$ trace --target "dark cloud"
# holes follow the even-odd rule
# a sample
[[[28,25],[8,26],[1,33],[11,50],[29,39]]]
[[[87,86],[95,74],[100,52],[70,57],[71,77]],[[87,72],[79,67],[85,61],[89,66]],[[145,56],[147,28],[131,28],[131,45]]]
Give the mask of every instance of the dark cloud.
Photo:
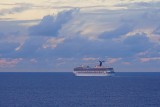
[[[71,10],[65,11],[58,13],[59,14],[55,17],[49,15],[44,17],[43,18],[41,22],[37,25],[33,26],[29,28],[29,35],[33,35],[46,36],[57,36],[59,32],[63,26],[65,24],[72,19],[72,18],[74,11],[78,10],[77,9],[73,9]]]
[[[153,48],[153,45],[150,41],[146,34],[144,33],[137,33],[137,34],[127,37],[124,41],[124,45],[128,48],[128,52],[131,52],[136,53],[145,51],[151,48],[152,46]]]
[[[42,54],[46,52],[42,49],[43,42],[44,44],[46,40],[46,38],[44,37],[29,37],[31,38],[27,39],[23,45],[22,47],[21,45],[21,48],[13,54],[13,57],[19,57],[26,58],[41,57],[44,55]]]
[[[74,58],[78,58],[86,56],[98,57],[102,56],[115,57],[120,57],[124,58],[127,57],[131,57],[141,52],[148,50],[153,47],[153,45],[150,41],[146,34],[142,33],[140,34],[132,35],[128,37],[123,41],[116,41],[109,39],[105,39],[100,41],[96,40],[89,40],[85,38],[83,38],[79,36],[72,38],[66,38],[63,43],[56,45],[58,46],[53,49],[51,48],[43,48],[43,46],[49,38],[44,36],[36,37],[38,36],[33,36],[28,39],[18,51],[14,52],[13,57],[32,58],[44,58],[63,57],[68,58],[72,57]]]
[[[77,57],[88,56],[97,57],[101,56],[105,57],[103,56],[114,57],[125,57],[133,55],[135,53],[132,53],[128,52],[128,51],[125,45],[121,42],[115,42],[111,40],[96,41],[92,41],[82,38],[73,38],[75,39],[70,39],[63,42],[65,43],[58,45],[54,52],[55,55],[61,57],[75,57],[79,58]]]
[[[108,39],[117,38],[130,32],[133,30],[132,26],[128,24],[125,24],[111,31],[108,31],[102,33],[102,35],[101,33],[99,37],[104,39]]]
[[[54,55],[61,57],[77,57],[88,56],[97,57],[102,56],[115,57],[119,57],[123,58],[132,57],[141,52],[148,51],[152,48],[153,48],[155,44],[152,43],[147,36],[147,34],[143,33],[136,33],[138,34],[128,36],[122,41],[116,41],[109,39],[105,39],[101,41],[93,40],[88,40],[84,38],[78,37],[67,39],[63,43],[59,45],[55,48]]]

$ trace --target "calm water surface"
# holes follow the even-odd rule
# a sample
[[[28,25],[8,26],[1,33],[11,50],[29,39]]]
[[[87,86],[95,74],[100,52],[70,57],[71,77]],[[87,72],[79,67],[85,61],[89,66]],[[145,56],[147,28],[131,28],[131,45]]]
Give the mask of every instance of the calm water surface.
[[[76,77],[71,73],[0,73],[0,107],[160,107],[160,73],[118,73],[113,77]]]

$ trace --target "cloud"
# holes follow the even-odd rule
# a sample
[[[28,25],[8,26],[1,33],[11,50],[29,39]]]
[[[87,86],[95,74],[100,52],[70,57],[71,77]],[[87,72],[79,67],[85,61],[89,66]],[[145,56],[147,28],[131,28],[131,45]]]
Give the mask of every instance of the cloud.
[[[135,69],[138,64],[145,66],[146,63],[141,62],[149,62],[151,67],[151,62],[159,61],[160,50],[158,42],[156,44],[152,38],[155,33],[158,37],[159,31],[159,26],[160,24],[159,19],[160,17],[158,9],[151,9],[147,10],[146,8],[149,5],[142,4],[140,5],[144,5],[143,8],[136,8],[108,10],[104,8],[82,9],[80,13],[77,9],[63,11],[59,13],[55,16],[48,15],[43,17],[43,18],[39,24],[29,27],[21,24],[28,23],[32,21],[0,21],[0,57],[6,59],[1,62],[6,63],[12,62],[10,59],[24,58],[16,64],[17,70],[22,68],[29,71],[32,69],[34,71],[38,70],[43,71],[56,71],[60,70],[66,71],[66,68],[71,71],[74,66],[78,65],[84,63],[82,62],[89,63],[94,62],[99,59],[105,59],[108,64],[115,65],[115,67],[123,69],[123,68],[132,67]],[[26,31],[27,27],[30,28]],[[70,62],[75,62],[71,64]]]
[[[151,61],[160,60],[160,57],[151,57],[147,58],[140,58],[140,61],[143,62],[147,62]]]
[[[126,56],[127,54],[126,49],[123,44],[124,43],[118,42],[117,42],[110,40],[104,40],[100,41],[96,40],[90,40],[80,37],[73,37],[75,38],[70,38],[65,40],[64,42],[60,44],[54,49],[54,53],[52,54],[58,55],[60,57],[80,57],[84,56],[83,57],[87,56],[94,57],[105,56],[116,57],[123,56],[121,55]]]
[[[123,40],[117,41],[108,39],[100,40],[90,40],[86,38],[79,36],[71,38],[68,38],[63,41],[63,43],[59,44],[56,48],[55,47],[53,52],[52,50],[52,55],[54,55],[58,57],[77,57],[77,58],[81,57],[94,58],[104,57],[106,56],[110,58],[123,58],[123,60],[127,58],[132,58],[130,60],[140,53],[148,51],[144,56],[147,55],[152,52],[152,48],[155,47],[155,44],[151,42],[151,41],[147,34],[143,33],[135,33],[137,34],[126,36]],[[124,61],[128,61],[128,59],[127,60]],[[154,49],[155,50],[158,48]]]
[[[52,48],[52,49],[56,48],[58,44],[63,43],[64,39],[65,38],[50,38],[46,41],[47,42],[43,44],[43,48]]]
[[[30,62],[34,64],[35,63],[37,63],[37,60],[35,58],[31,58],[33,59],[30,59]]]
[[[44,42],[45,44],[45,40],[46,42],[48,38],[44,37],[31,37],[27,39],[26,39],[24,43],[20,48],[20,49],[13,54],[14,57],[18,57],[27,58],[39,57],[43,55],[42,54],[44,53],[43,50],[42,46]],[[41,53],[38,51],[43,51]]]
[[[89,57],[85,57],[83,58],[82,59],[82,60],[87,61],[93,61],[97,60],[98,62],[99,58]]]
[[[107,58],[107,64],[110,64],[120,61],[122,58]]]
[[[117,38],[121,36],[125,35],[133,30],[132,26],[127,24],[124,24],[119,27],[111,31],[107,31],[102,33],[102,34],[99,35],[100,38],[107,39]]]
[[[145,33],[137,33],[137,34],[130,36],[127,37],[124,41],[124,46],[125,44],[128,49],[128,52],[133,52],[137,53],[145,51],[149,49],[150,47],[151,49],[153,45]]]
[[[16,57],[31,58],[45,58],[56,57],[55,54],[55,47],[56,49],[58,45],[63,44],[64,38],[55,38],[46,36],[42,36],[38,37],[36,36],[32,36],[27,39],[26,40],[23,44],[24,45],[19,45],[21,46],[17,48],[20,48],[14,52],[13,56]]]
[[[17,66],[15,65],[18,64],[21,60],[22,62],[22,58],[11,59],[9,58],[0,58],[0,68],[5,68]]]
[[[57,13],[59,14],[55,17],[49,15],[44,17],[43,18],[39,24],[31,27],[29,29],[29,35],[33,35],[44,36],[58,36],[59,31],[60,31],[64,24],[65,24],[71,20],[75,11],[76,12],[79,10],[77,9],[72,9],[67,11],[63,11],[59,13]]]
[[[18,26],[18,24],[10,22],[4,22],[6,21],[2,22],[0,20],[0,33],[1,31],[0,36],[0,57],[3,58],[15,58],[15,53],[19,46],[23,44],[25,42],[26,36],[24,36],[23,32],[24,27],[22,27]],[[20,30],[21,32],[18,31]]]
[[[157,1],[152,2],[154,1],[147,2],[149,1],[144,2],[140,1],[138,2],[124,3],[114,5],[117,7],[127,7],[129,9],[138,9],[142,8],[140,9],[144,8],[146,9],[149,8],[159,8],[160,1],[159,3],[159,1],[155,2]]]
[[[22,12],[31,8],[32,4],[19,3],[17,4],[13,4],[17,6],[10,9],[4,9],[0,10],[0,15],[13,14]]]

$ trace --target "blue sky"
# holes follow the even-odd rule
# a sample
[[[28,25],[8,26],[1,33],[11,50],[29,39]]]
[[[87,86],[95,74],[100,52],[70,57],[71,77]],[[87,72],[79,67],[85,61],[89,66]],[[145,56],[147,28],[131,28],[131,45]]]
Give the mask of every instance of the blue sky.
[[[0,72],[64,72],[66,71],[71,72],[75,66],[85,64],[93,66],[98,64],[98,60],[105,60],[104,66],[105,65],[114,67],[116,72],[159,72],[160,70],[160,4],[160,0],[114,0],[110,1],[104,0],[83,0],[79,1],[75,0],[30,0],[26,1],[22,0],[6,0],[4,1],[0,0]]]

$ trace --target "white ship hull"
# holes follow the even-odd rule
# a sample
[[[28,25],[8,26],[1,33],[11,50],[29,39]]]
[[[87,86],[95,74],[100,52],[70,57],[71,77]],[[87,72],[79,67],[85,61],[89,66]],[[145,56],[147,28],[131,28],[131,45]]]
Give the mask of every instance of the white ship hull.
[[[111,73],[104,71],[99,72],[91,71],[84,71],[86,72],[82,71],[83,72],[80,71],[78,72],[72,72],[76,75],[74,76],[113,76],[114,74],[115,73]]]

